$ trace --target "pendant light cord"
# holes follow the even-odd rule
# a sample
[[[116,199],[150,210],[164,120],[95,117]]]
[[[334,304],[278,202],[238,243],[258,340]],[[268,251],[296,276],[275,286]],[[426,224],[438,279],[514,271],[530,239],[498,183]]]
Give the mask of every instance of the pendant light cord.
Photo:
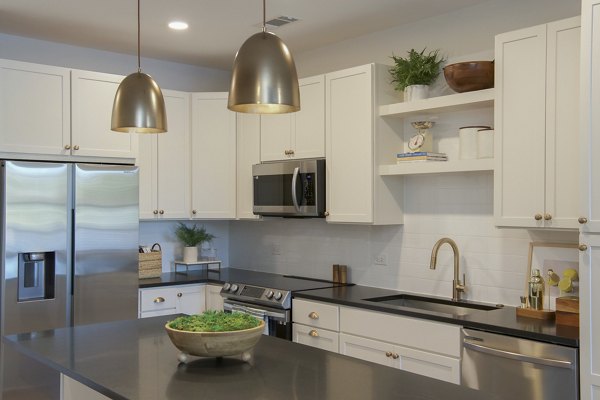
[[[141,73],[141,64],[140,55],[141,49],[140,51],[141,46],[140,44],[141,40],[140,17],[140,0],[138,0],[137,3],[138,8],[137,19],[137,48],[138,68],[138,73]]]
[[[263,0],[263,23],[262,30],[264,34],[266,31],[266,0]]]

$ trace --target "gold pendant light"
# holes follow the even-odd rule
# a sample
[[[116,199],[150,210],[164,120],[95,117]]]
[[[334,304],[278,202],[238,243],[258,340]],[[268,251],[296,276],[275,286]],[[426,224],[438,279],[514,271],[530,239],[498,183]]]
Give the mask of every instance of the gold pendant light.
[[[228,101],[228,108],[233,111],[245,113],[270,114],[295,112],[300,110],[300,99],[297,72],[293,58],[288,48],[280,38],[266,30],[266,0],[263,0],[263,23],[262,32],[253,35],[245,41],[237,53],[234,62]]]
[[[127,76],[120,84],[118,88],[114,99],[111,122],[111,130],[119,132],[136,133],[161,133],[167,131],[167,122],[164,98],[160,88],[156,82],[148,75],[141,72],[140,49],[140,0],[137,1],[138,12],[138,46],[137,50],[138,60],[138,71]]]

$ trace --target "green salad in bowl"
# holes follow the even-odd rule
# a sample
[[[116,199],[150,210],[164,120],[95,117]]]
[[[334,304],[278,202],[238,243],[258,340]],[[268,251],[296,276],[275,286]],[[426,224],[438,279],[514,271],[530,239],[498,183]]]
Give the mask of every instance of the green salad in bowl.
[[[219,311],[207,311],[201,314],[180,317],[166,323],[165,328],[173,344],[185,355],[191,355],[207,357],[218,357],[242,354],[251,349],[259,341],[265,326],[264,321],[250,315],[238,312],[230,313]]]

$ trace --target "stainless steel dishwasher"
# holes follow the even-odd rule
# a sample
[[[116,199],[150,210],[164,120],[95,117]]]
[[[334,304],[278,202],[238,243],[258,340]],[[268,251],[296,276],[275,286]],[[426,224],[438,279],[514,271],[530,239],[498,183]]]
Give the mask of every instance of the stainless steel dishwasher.
[[[463,343],[461,367],[461,385],[498,395],[502,399],[553,400],[579,400],[578,367],[578,350],[574,348],[467,329],[463,329]]]

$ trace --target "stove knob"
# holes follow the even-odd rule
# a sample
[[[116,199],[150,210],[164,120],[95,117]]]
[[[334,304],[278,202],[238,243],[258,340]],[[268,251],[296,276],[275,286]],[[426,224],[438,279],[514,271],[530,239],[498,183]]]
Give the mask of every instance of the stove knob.
[[[274,292],[271,290],[269,290],[266,294],[267,299],[272,299],[274,295]]]
[[[225,283],[223,286],[223,290],[225,291],[229,291],[229,290],[231,286],[231,284],[229,283]]]
[[[281,292],[277,292],[274,297],[277,301],[281,300],[281,299],[283,296]]]
[[[233,293],[237,292],[238,288],[239,288],[237,284],[232,284],[231,287],[231,292],[235,292]]]

